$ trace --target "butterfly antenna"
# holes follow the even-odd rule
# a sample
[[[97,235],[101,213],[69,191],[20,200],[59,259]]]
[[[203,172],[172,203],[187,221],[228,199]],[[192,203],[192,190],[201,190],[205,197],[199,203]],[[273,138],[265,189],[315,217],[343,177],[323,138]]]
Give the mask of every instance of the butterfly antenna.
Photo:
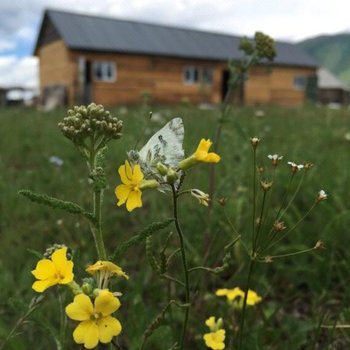
[[[154,112],[150,111],[149,116],[146,123],[145,124],[143,128],[141,133],[137,139],[134,146],[134,150],[136,150],[139,143],[145,134],[145,131],[147,127],[148,127],[152,117],[153,113]]]

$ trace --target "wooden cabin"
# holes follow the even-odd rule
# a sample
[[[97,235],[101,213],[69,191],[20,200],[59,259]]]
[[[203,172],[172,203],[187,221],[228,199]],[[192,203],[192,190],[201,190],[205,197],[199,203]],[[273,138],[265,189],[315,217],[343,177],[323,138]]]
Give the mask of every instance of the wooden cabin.
[[[53,91],[60,89],[66,92],[66,100],[69,105],[93,102],[108,105],[141,103],[143,96],[149,96],[155,104],[178,103],[185,100],[194,103],[209,103],[216,104],[221,103],[227,90],[228,76],[227,64],[229,60],[241,59],[241,53],[238,48],[240,37],[235,36],[174,27],[51,10],[45,10],[34,52],[39,59],[41,96],[44,100]],[[292,106],[304,104],[309,79],[315,79],[317,66],[316,62],[297,46],[290,43],[276,42],[277,55],[272,65],[255,67],[251,70],[249,79],[244,86],[241,93],[242,102],[246,104],[274,104]]]
[[[318,102],[324,105],[330,105],[348,106],[350,103],[350,88],[327,69],[322,67],[317,70],[318,82]]]

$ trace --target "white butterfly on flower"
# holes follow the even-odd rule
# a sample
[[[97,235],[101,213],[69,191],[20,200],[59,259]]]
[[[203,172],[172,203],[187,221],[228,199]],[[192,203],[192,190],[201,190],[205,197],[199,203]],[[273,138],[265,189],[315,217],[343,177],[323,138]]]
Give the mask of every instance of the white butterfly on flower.
[[[149,176],[153,176],[158,173],[156,169],[159,162],[160,162],[169,167],[175,167],[184,157],[183,141],[184,137],[184,128],[182,119],[178,117],[168,122],[165,126],[155,133],[141,149],[140,151],[133,150],[128,152],[128,156],[131,162],[140,164],[142,170],[146,177]]]

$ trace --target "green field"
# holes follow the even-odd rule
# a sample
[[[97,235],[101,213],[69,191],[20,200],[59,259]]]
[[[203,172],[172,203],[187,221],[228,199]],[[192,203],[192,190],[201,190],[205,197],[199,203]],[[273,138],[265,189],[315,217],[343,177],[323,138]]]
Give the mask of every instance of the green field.
[[[182,197],[179,215],[185,236],[190,265],[221,266],[223,257],[223,246],[232,241],[233,233],[225,216],[224,209],[246,243],[249,239],[252,216],[252,153],[249,138],[256,135],[262,139],[257,152],[258,164],[266,167],[261,179],[272,180],[272,168],[266,155],[277,153],[285,157],[277,169],[268,209],[272,215],[280,205],[290,177],[289,160],[297,163],[310,162],[316,164],[306,175],[293,203],[282,219],[288,229],[300,219],[314,201],[319,190],[325,190],[330,195],[269,254],[278,255],[310,248],[320,239],[325,243],[326,249],[259,264],[252,279],[252,288],[264,298],[257,307],[248,309],[244,349],[350,349],[350,334],[347,328],[335,328],[335,324],[350,325],[349,297],[350,227],[349,199],[350,194],[350,111],[307,107],[300,109],[263,108],[265,117],[255,117],[255,108],[234,108],[224,127],[219,150],[222,160],[216,167],[216,185],[211,212],[191,197]],[[66,115],[64,110],[45,113],[30,109],[0,109],[0,287],[0,345],[21,316],[35,293],[31,288],[34,279],[30,272],[38,260],[33,251],[42,252],[53,243],[63,243],[75,250],[79,259],[76,274],[83,276],[84,266],[97,260],[88,223],[82,218],[32,203],[18,194],[19,189],[29,189],[65,200],[72,200],[87,208],[91,208],[91,191],[84,162],[69,141],[62,136],[56,124]],[[185,127],[185,153],[192,154],[201,138],[213,138],[219,114],[218,110],[202,110],[188,106],[153,108],[154,120],[148,123],[149,110],[145,108],[115,109],[110,110],[124,122],[123,137],[111,143],[107,155],[108,187],[104,196],[103,217],[107,248],[109,252],[150,223],[172,217],[171,197],[153,190],[143,194],[143,207],[130,213],[116,206],[114,187],[119,184],[118,167],[126,159],[126,151],[133,148],[137,139],[145,132],[140,145],[174,116],[182,116]],[[183,294],[172,289],[168,281],[159,278],[148,264],[144,245],[128,250],[123,260],[117,262],[130,276],[130,280],[121,282],[115,287],[122,292],[122,307],[117,315],[124,327],[119,341],[122,349],[139,349],[143,332],[166,305],[169,296],[182,299]],[[225,324],[238,327],[237,315],[214,295],[216,289],[244,286],[247,276],[248,260],[242,246],[237,244],[235,248],[235,261],[229,270],[217,275],[199,272],[192,275],[192,292],[194,301],[190,313],[187,350],[206,349],[201,336],[206,332],[205,321],[211,315],[223,316]],[[54,339],[67,338],[66,349],[74,349],[71,338],[73,323],[62,329],[59,302],[60,298],[69,302],[69,295],[52,288],[46,295],[45,301],[16,332],[4,349],[13,350],[32,349],[60,349]],[[173,335],[181,325],[182,311],[174,307],[166,317],[165,323],[152,334],[144,349],[169,350],[174,343]],[[191,169],[186,179],[186,188],[199,188],[207,193],[210,164]],[[170,227],[153,238],[154,251],[158,255],[169,232],[174,229]],[[176,255],[170,267],[172,275],[182,278],[180,256]],[[177,247],[177,239],[173,234],[167,250],[168,254]],[[62,167],[49,162],[51,155],[63,159]],[[225,208],[218,204],[218,198],[228,198]],[[295,191],[298,180],[291,185]]]

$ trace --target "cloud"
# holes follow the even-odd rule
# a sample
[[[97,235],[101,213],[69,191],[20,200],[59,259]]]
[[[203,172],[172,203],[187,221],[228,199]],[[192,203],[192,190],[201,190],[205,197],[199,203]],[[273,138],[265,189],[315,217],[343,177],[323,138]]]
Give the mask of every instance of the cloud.
[[[12,87],[15,86],[23,86],[29,88],[38,88],[38,61],[36,57],[25,57],[19,58],[13,55],[9,55],[7,56],[0,56],[0,86]]]
[[[8,51],[14,49],[16,46],[15,42],[13,41],[8,40],[0,39],[0,54],[4,51]]]

